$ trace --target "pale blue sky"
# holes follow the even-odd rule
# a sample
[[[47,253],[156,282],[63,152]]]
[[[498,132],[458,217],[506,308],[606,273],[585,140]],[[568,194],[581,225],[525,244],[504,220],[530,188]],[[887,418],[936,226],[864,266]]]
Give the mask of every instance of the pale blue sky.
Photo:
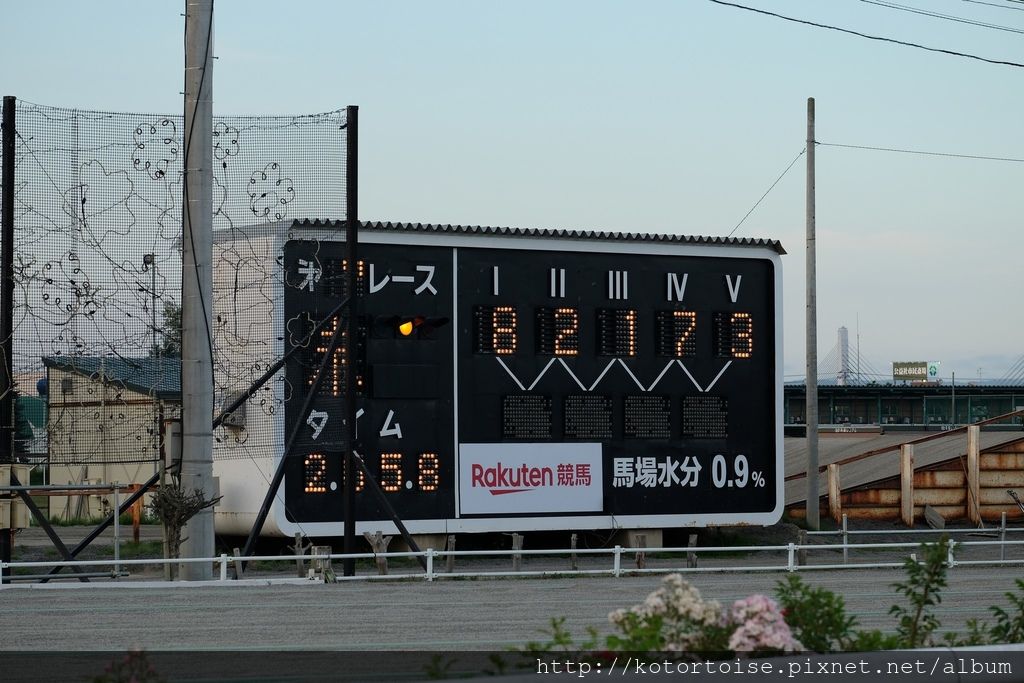
[[[816,97],[818,141],[1024,159],[1024,69],[989,64],[802,26],[698,0],[663,2],[350,2],[217,0],[214,93],[216,114],[307,113],[360,105],[361,219],[727,235],[804,146],[806,97]],[[855,340],[858,314],[862,354],[882,374],[893,360],[940,360],[946,376],[1000,378],[1024,352],[1023,269],[1024,164],[931,157],[818,147],[817,197],[820,355],[828,353],[842,324]],[[181,112],[183,1],[63,1],[3,2],[5,37],[0,43],[0,91],[35,103],[82,108],[169,113]],[[1009,61],[1024,62],[1024,35],[920,16],[854,0],[739,0],[743,4],[868,33]],[[734,235],[779,239],[785,245],[785,373],[802,376],[804,345],[804,163],[802,158]],[[996,7],[966,0],[901,0],[905,5],[1024,30],[1024,3],[990,0]]]

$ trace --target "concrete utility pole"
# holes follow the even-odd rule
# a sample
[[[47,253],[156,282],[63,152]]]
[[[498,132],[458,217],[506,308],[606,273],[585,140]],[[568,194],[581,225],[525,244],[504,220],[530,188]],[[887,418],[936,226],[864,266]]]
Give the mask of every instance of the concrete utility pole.
[[[213,0],[185,0],[185,85],[184,108],[185,189],[183,213],[182,317],[182,447],[181,482],[185,490],[201,489],[209,499],[215,495],[212,472],[212,432],[213,398],[211,321],[212,289],[212,100],[213,86],[212,55]],[[181,548],[181,557],[212,557],[215,552],[213,510],[207,507],[188,522],[182,534],[187,537]],[[186,580],[212,580],[212,564],[183,563],[178,574]]]
[[[818,396],[816,312],[816,248],[815,223],[815,100],[809,97],[807,101],[806,180],[806,435],[808,448],[806,518],[808,527],[813,530],[820,529],[819,512]]]

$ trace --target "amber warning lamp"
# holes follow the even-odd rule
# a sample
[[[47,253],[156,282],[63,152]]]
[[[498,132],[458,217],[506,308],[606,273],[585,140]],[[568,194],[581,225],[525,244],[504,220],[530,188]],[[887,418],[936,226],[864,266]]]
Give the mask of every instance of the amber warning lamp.
[[[445,325],[450,321],[448,317],[431,317],[414,315],[412,316],[392,316],[375,319],[375,336],[381,337],[393,335],[397,338],[408,338],[412,337],[425,338],[432,338],[433,333],[436,329]]]

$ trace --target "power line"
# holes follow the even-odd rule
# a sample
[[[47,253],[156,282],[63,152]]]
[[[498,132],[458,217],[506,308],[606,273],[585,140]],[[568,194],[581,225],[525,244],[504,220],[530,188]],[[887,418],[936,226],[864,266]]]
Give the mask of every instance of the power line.
[[[961,17],[934,12],[883,0],[860,0],[861,2],[891,9],[908,12],[925,16],[953,21],[959,23],[1020,34],[1024,34],[1024,30],[1014,28],[995,24],[991,24]]]
[[[1024,7],[1017,7],[1008,5],[1004,5],[990,2],[986,2],[982,0],[963,0],[963,1],[972,3],[977,4],[984,5],[1006,9],[1024,11]]]
[[[805,152],[807,148],[803,148],[782,173],[771,185],[739,222],[728,235],[728,238],[732,236],[772,190],[782,179]]]
[[[933,156],[956,158],[1020,163],[1024,163],[1024,159],[1018,158],[996,157],[980,155],[974,155],[904,149],[880,147],[861,145],[854,145],[833,143],[817,142],[817,145],[822,146],[877,151]]]
[[[1024,64],[1010,61],[995,60],[961,52],[939,48],[935,48],[900,40],[871,35],[848,29],[791,17],[759,9],[720,0],[707,0],[712,3],[744,10],[773,17],[792,22],[845,33],[872,40],[891,43],[954,56],[962,57],[993,64],[1024,68]]]

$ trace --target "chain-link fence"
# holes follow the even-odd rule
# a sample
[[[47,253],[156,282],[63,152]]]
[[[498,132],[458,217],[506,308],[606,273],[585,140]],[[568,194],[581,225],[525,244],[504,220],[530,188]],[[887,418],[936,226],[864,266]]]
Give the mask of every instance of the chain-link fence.
[[[17,101],[14,163],[15,287],[13,358],[18,397],[16,452],[20,458],[62,466],[83,466],[74,479],[92,477],[85,466],[152,462],[159,458],[163,420],[180,412],[181,228],[184,178],[183,116],[101,112],[57,108]],[[312,115],[281,117],[215,117],[213,129],[213,229],[230,248],[217,250],[214,272],[222,279],[229,270],[246,269],[248,281],[272,282],[274,261],[254,257],[245,247],[250,236],[268,224],[295,219],[335,220],[345,218],[345,110]],[[232,366],[233,358],[253,358],[253,352],[237,353],[239,347],[262,344],[269,365],[271,340],[252,338],[245,324],[214,319],[211,341],[219,386],[247,386],[260,368]],[[261,315],[271,314],[275,303],[269,295],[257,303]]]

